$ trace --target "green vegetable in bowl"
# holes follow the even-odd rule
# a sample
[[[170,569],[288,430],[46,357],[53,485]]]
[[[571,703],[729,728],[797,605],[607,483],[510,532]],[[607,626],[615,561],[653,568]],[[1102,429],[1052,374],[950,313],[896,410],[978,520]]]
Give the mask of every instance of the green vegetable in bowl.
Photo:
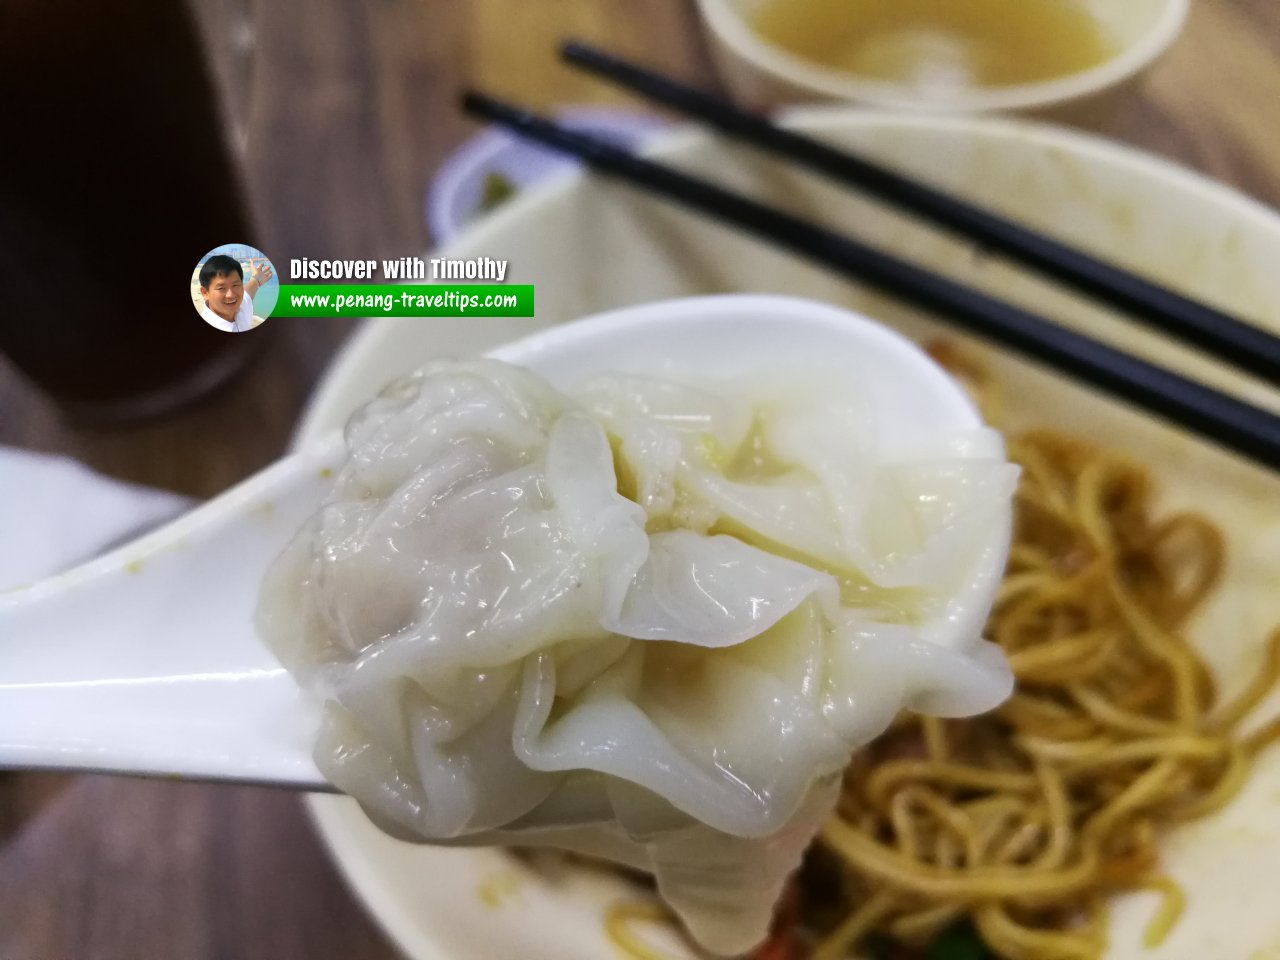
[[[988,948],[973,925],[967,921],[961,921],[946,929],[933,940],[924,953],[924,960],[997,960],[996,955]]]
[[[491,211],[515,195],[519,188],[506,176],[497,172],[490,172],[485,175],[478,212],[486,213]]]
[[[863,943],[863,949],[869,960],[999,960],[998,956],[987,946],[972,923],[967,920],[961,920],[944,930],[926,947],[922,949],[907,946],[887,935],[876,933],[867,937]]]

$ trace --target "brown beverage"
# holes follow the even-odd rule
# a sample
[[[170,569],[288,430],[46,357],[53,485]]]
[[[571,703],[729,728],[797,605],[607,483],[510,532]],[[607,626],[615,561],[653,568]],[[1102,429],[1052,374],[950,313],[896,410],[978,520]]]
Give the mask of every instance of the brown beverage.
[[[213,386],[232,372],[260,337],[227,335],[203,323],[192,308],[188,289],[193,267],[208,249],[226,242],[254,242],[237,167],[224,136],[215,88],[191,13],[179,0],[54,3],[43,0],[0,0],[0,89],[4,95],[7,133],[0,157],[0,351],[74,416],[115,419],[157,412]]]

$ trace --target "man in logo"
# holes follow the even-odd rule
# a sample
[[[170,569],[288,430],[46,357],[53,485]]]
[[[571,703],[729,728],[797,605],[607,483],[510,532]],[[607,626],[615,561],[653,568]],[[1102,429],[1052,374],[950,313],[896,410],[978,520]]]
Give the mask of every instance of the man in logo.
[[[253,277],[246,284],[243,279],[243,270],[238,260],[227,255],[215,255],[208,258],[199,273],[200,291],[205,303],[200,312],[202,317],[213,326],[223,331],[238,332],[249,330],[255,325],[252,297],[272,276],[272,269],[269,263],[255,269]]]

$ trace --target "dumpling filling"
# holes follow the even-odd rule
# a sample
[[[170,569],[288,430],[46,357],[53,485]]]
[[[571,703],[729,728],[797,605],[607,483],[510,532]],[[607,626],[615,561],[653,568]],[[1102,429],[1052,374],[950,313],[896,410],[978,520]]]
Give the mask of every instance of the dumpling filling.
[[[877,441],[874,413],[849,379],[799,368],[754,378],[691,383],[623,375],[594,380],[567,396],[525,369],[483,360],[435,363],[394,384],[353,418],[346,431],[350,455],[329,500],[269,571],[258,615],[261,635],[300,683],[326,701],[315,757],[320,770],[389,833],[414,841],[557,846],[614,860],[654,874],[660,892],[702,946],[724,955],[747,951],[766,936],[774,902],[835,799],[850,752],[881,733],[902,709],[958,718],[987,710],[1009,695],[1013,679],[1001,652],[980,636],[1005,558],[1016,474],[993,431],[939,437],[889,461]]]

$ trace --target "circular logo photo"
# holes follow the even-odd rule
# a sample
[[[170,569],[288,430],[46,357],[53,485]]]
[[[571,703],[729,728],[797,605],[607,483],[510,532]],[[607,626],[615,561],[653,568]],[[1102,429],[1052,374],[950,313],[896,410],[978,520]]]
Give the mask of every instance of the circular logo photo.
[[[258,326],[269,317],[276,304],[280,285],[270,260],[256,248],[243,244],[223,244],[208,252],[195,267],[191,279],[191,293],[193,305],[202,319],[212,327],[225,332],[243,332]]]

